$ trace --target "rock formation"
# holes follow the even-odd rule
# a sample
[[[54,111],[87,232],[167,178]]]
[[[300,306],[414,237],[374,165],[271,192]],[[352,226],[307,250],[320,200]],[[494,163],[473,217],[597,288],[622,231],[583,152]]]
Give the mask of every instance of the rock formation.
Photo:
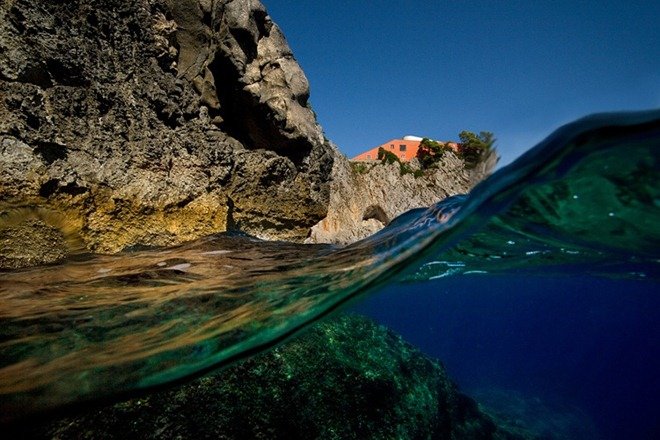
[[[30,220],[22,228],[36,227],[35,237],[47,237],[43,244],[66,241],[42,230],[52,226],[44,219],[57,217],[78,235],[88,250],[111,253],[135,244],[170,245],[234,227],[264,238],[303,240],[310,227],[326,215],[329,197],[329,178],[336,153],[325,139],[308,103],[309,85],[280,31],[258,0],[75,0],[71,1],[7,0],[0,3],[0,221],[19,212]],[[20,265],[20,257],[8,266]]]
[[[116,252],[135,245],[172,245],[233,228],[263,238],[318,242],[349,243],[376,231],[406,209],[428,205],[448,195],[467,191],[490,170],[468,174],[455,157],[447,156],[438,172],[424,178],[400,177],[394,166],[375,168],[365,175],[353,172],[348,161],[324,137],[308,101],[309,85],[278,27],[271,20],[260,1],[251,0],[75,0],[66,2],[35,0],[5,0],[0,6],[0,269],[54,262],[72,253],[71,245],[96,252]]]
[[[307,241],[311,243],[325,243],[348,244],[366,237],[385,227],[391,220],[410,209],[426,207],[452,195],[467,193],[479,182],[489,175],[498,160],[494,151],[472,170],[466,169],[463,161],[451,152],[446,152],[437,164],[437,168],[426,170],[422,176],[416,177],[411,173],[402,175],[398,163],[386,164],[378,162],[372,163],[363,162],[350,164],[345,157],[337,158],[333,167],[330,202],[327,217],[313,227]],[[410,163],[412,168],[418,170],[419,166],[415,159]]]
[[[346,316],[316,325],[307,332],[275,349],[193,382],[146,396],[95,409],[49,422],[35,429],[35,423],[16,427],[16,437],[98,439],[123,439],[127,438],[156,439],[196,439],[200,438],[243,439],[434,439],[476,440],[499,439],[522,440],[536,437],[524,432],[513,434],[499,427],[479,410],[476,403],[459,392],[442,367],[405,342],[398,336],[366,319],[355,316]]]

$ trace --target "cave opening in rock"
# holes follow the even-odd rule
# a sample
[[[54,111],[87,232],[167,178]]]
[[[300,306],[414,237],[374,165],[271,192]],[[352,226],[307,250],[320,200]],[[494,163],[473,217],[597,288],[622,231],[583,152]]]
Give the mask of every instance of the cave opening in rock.
[[[255,102],[255,98],[241,88],[242,82],[237,68],[225,54],[218,52],[209,67],[213,76],[220,106],[220,110],[210,110],[209,115],[214,116],[219,116],[223,119],[219,127],[232,137],[238,140],[248,149],[266,149],[288,158],[300,169],[304,160],[310,153],[313,147],[306,139],[292,139],[286,136],[278,125],[277,115],[266,104]]]
[[[381,206],[377,205],[369,205],[364,212],[363,217],[363,221],[372,219],[376,219],[384,225],[389,224],[389,219],[387,215]]]

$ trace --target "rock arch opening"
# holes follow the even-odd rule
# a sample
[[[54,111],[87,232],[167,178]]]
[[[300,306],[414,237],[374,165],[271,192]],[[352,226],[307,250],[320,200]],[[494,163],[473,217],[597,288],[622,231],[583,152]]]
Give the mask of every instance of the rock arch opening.
[[[363,221],[372,219],[376,219],[384,225],[388,225],[390,221],[387,215],[381,206],[377,205],[369,205],[364,212],[363,217]]]

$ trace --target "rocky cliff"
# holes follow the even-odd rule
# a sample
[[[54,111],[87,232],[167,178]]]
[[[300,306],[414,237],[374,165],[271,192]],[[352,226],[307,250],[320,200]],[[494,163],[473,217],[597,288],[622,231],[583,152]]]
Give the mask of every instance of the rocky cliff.
[[[400,176],[395,166],[375,167],[367,173],[357,173],[324,137],[308,102],[309,84],[281,33],[258,0],[4,0],[0,8],[0,269],[54,262],[79,249],[112,253],[136,245],[172,245],[233,228],[267,239],[304,240],[312,242],[349,243],[373,233],[405,210],[430,204],[449,195],[467,191],[493,167],[469,173],[452,154],[444,159],[438,171],[421,178]]]
[[[385,227],[391,220],[410,209],[426,207],[452,195],[468,193],[474,186],[490,174],[497,162],[497,154],[493,151],[473,169],[466,169],[463,160],[451,152],[446,152],[435,167],[427,170],[420,177],[410,173],[401,175],[399,164],[370,163],[364,162],[351,164],[345,157],[337,158],[333,167],[330,202],[327,217],[313,227],[307,241],[311,243],[325,243],[348,244],[366,237]],[[414,159],[410,164],[414,170],[419,170],[419,166]]]
[[[335,152],[325,139],[308,103],[309,85],[280,31],[259,1],[217,0],[4,0],[0,5],[0,220],[14,228],[16,219],[30,218],[19,235],[9,231],[5,249],[40,245],[30,241],[10,243],[13,236],[46,237],[40,248],[68,242],[41,229],[73,230],[87,249],[110,253],[135,244],[171,245],[233,227],[266,238],[303,239],[311,226],[326,216],[329,199],[329,181]],[[42,233],[31,234],[31,227]]]

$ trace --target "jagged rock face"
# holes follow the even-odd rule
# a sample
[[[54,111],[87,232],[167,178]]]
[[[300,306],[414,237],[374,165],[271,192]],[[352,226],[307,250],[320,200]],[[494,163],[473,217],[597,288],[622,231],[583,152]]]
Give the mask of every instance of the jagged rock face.
[[[415,177],[411,174],[401,175],[399,164],[385,164],[378,162],[374,164],[360,164],[361,171],[351,165],[346,158],[338,158],[334,163],[330,203],[327,217],[313,227],[307,242],[320,243],[348,244],[367,237],[385,227],[394,218],[411,209],[427,207],[450,196],[467,193],[478,183],[489,175],[497,162],[497,156],[494,151],[472,170],[466,169],[464,162],[451,152],[446,152],[435,168],[427,171],[423,176]],[[420,169],[415,159],[411,164],[412,168]]]
[[[75,226],[88,249],[110,253],[135,244],[170,245],[234,227],[265,238],[303,239],[311,226],[326,215],[334,151],[325,139],[308,104],[309,85],[281,33],[260,2],[252,0],[4,0],[0,6],[0,215],[32,206],[54,210]]]

